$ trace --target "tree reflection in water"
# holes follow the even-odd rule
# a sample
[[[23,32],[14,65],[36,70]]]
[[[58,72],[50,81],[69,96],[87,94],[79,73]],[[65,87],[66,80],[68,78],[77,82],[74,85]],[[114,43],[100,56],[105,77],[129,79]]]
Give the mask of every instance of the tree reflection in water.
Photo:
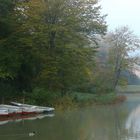
[[[128,136],[131,137],[140,138],[140,105],[133,110],[132,111],[128,117],[126,123],[125,127],[127,131]]]

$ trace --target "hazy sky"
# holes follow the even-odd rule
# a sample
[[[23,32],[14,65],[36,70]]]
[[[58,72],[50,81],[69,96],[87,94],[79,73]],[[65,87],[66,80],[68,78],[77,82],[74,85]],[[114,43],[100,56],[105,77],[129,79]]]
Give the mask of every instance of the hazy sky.
[[[100,5],[101,3],[103,13],[108,15],[106,19],[108,26],[109,24],[108,29],[111,30],[115,29],[115,28],[120,26],[127,25],[131,28],[130,29],[134,31],[134,33],[140,37],[140,0],[100,0]]]

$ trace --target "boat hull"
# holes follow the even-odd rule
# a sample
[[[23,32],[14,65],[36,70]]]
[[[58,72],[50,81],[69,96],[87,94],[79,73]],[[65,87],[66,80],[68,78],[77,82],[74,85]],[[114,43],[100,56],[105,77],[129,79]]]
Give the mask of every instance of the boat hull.
[[[9,116],[9,113],[7,109],[0,109],[0,116],[4,117],[5,116]]]
[[[13,102],[11,103],[14,105],[9,105],[1,104],[0,107],[0,116],[8,116],[23,115],[37,114],[48,113],[52,113],[55,109],[50,107],[36,106],[32,105],[24,104]]]

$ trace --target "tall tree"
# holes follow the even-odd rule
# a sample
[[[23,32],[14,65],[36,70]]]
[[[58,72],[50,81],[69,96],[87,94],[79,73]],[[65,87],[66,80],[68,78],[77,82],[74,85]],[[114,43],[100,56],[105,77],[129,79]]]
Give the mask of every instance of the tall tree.
[[[96,39],[94,37],[98,34],[104,34],[106,30],[106,24],[104,20],[104,16],[101,15],[100,10],[100,6],[98,6],[98,1],[94,0],[34,0],[0,0],[0,69],[0,83],[2,86],[9,85],[15,88],[20,92],[25,91],[31,91],[33,87],[34,81],[38,81],[39,84],[44,86],[51,90],[58,90],[62,92],[62,93],[66,93],[66,91],[74,89],[82,84],[83,80],[85,82],[89,80],[92,74],[92,70],[94,61],[94,55],[96,43]]]
[[[46,86],[50,89],[58,89],[64,92],[71,87],[77,86],[85,79],[91,79],[89,73],[92,73],[92,66],[94,61],[93,57],[94,57],[95,48],[96,44],[94,43],[96,34],[101,34],[105,33],[106,29],[106,25],[104,20],[104,16],[101,15],[100,10],[100,6],[97,6],[98,2],[94,0],[89,1],[81,0],[44,0],[44,6],[46,3],[46,8],[42,17],[44,21],[44,28],[43,32],[46,37],[44,44],[44,46],[46,49],[46,53],[44,56],[45,60],[44,67],[41,73],[41,77],[43,77],[47,83]]]
[[[26,1],[6,0],[0,0],[0,88],[3,89],[2,91],[6,93],[11,92],[12,93],[16,92],[11,90],[14,89],[19,92],[21,92],[25,90],[31,90],[32,80],[36,72],[37,62],[40,60],[37,60],[37,55],[35,47],[33,47],[33,36],[31,32],[32,26],[33,24],[29,25],[28,19],[26,13]]]
[[[107,39],[109,47],[109,62],[112,68],[113,72],[113,87],[114,89],[117,85],[119,81],[120,77],[122,71],[127,70],[132,67],[135,61],[135,58],[131,56],[131,53],[139,47],[140,43],[140,41],[137,36],[135,36],[131,30],[127,27],[122,27],[117,29],[113,32],[108,34]]]

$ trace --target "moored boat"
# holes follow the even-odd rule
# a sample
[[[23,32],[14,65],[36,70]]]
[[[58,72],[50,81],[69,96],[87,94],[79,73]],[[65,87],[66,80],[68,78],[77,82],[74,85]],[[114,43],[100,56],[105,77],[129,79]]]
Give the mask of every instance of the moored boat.
[[[0,105],[0,109],[4,109],[7,110],[9,115],[20,114],[22,114],[22,110],[23,112],[22,108],[15,106],[2,104]]]
[[[34,108],[24,107],[20,107],[22,110],[22,115],[35,114],[36,114],[36,109]]]
[[[21,107],[10,105],[1,104],[0,107],[0,109],[5,110],[7,110],[8,114],[8,116],[16,115],[20,114],[18,115],[25,115],[37,113],[35,112],[37,111],[33,108],[25,107]],[[1,116],[1,112],[0,114]]]
[[[11,102],[11,104],[19,107],[33,109],[31,110],[35,110],[36,113],[49,113],[54,111],[55,109],[52,107],[48,107],[38,106],[26,104],[19,103],[15,102]]]
[[[0,116],[9,116],[9,114],[8,109],[0,108]]]
[[[1,104],[0,107],[0,116],[6,116],[21,115],[35,114],[48,113],[52,113],[55,109],[51,107],[47,107],[39,106],[24,104],[13,102],[10,103],[13,105],[9,105]]]

